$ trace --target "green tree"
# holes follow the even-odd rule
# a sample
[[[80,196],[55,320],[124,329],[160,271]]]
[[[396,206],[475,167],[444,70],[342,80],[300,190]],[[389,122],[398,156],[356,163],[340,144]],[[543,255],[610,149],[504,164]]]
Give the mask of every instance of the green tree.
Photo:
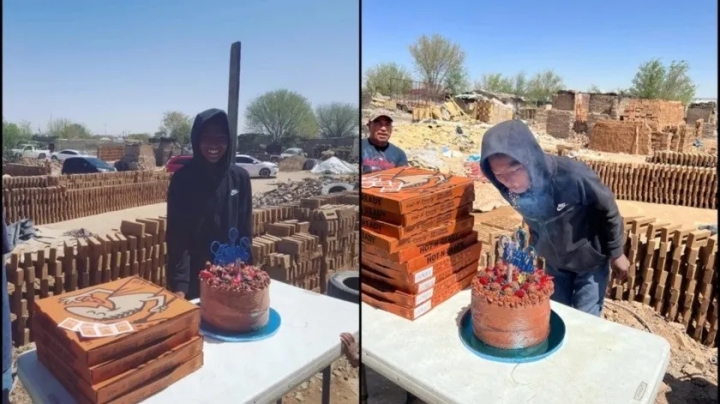
[[[553,70],[549,69],[538,73],[530,79],[527,85],[527,91],[526,98],[531,101],[551,101],[552,95],[565,88],[562,78],[556,74]]]
[[[267,92],[254,99],[249,105],[245,112],[246,126],[249,131],[263,133],[269,135],[273,141],[281,142],[291,142],[296,138],[315,138],[318,134],[318,125],[311,104],[304,96],[286,89],[281,89]]]
[[[359,111],[357,106],[349,103],[343,103],[335,102],[333,103],[318,106],[315,113],[317,122],[322,135],[328,138],[351,137],[349,136],[357,135],[360,124],[359,117]]]
[[[485,74],[480,78],[482,79],[474,84],[476,88],[496,93],[504,93],[519,96],[526,96],[528,85],[527,75],[523,72],[519,72],[514,76],[505,76],[500,73]]]
[[[695,97],[696,87],[693,81],[688,74],[690,69],[689,64],[685,61],[672,61],[670,65],[666,66],[658,59],[653,59],[639,66],[638,71],[633,79],[631,88],[628,90],[631,95],[635,97],[647,99],[659,99],[673,101],[680,101],[687,106]]]
[[[465,69],[465,54],[459,45],[438,34],[436,34],[430,37],[423,35],[413,44],[409,46],[409,50],[414,60],[416,70],[429,90],[434,91],[438,93],[443,90],[442,86],[448,84],[448,77],[460,77],[464,75]]]
[[[181,144],[186,144],[191,142],[192,118],[184,113],[177,111],[168,111],[163,114],[162,124],[154,135],[154,137],[171,137],[176,139]]]
[[[501,73],[492,73],[488,74],[483,74],[479,82],[476,82],[475,87],[487,91],[497,93],[513,93],[513,82],[511,78],[503,76]]]
[[[20,125],[6,121],[3,117],[2,126],[2,151],[4,159],[12,156],[11,150],[20,144],[31,140],[32,135],[29,124],[25,125]]]
[[[67,119],[59,118],[48,123],[47,130],[48,134],[61,139],[90,139],[94,134],[83,124],[73,122]]]
[[[462,69],[456,69],[449,72],[445,79],[444,86],[446,91],[453,95],[456,95],[464,92],[469,89],[470,86],[467,73],[465,69],[461,68]]]
[[[367,70],[365,74],[366,88],[371,94],[379,93],[385,95],[398,95],[407,93],[412,87],[412,76],[408,70],[395,63],[381,63]]]
[[[594,94],[599,94],[604,92],[597,86],[593,84],[588,88],[587,93]]]

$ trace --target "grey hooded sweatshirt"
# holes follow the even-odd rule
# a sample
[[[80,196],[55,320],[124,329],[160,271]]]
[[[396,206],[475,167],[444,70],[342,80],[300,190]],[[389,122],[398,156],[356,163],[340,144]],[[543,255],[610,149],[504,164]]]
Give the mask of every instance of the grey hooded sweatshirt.
[[[544,153],[528,126],[516,119],[498,124],[487,131],[483,137],[481,155],[481,168],[484,174],[522,216],[530,228],[532,243],[540,256],[544,257],[547,264],[557,269],[578,272],[596,270],[610,259],[623,255],[624,240],[623,221],[611,190],[601,182],[596,174],[585,164],[568,158]],[[530,176],[531,188],[520,196],[513,194],[494,177],[487,158],[497,154],[502,154],[512,157],[526,168]]]

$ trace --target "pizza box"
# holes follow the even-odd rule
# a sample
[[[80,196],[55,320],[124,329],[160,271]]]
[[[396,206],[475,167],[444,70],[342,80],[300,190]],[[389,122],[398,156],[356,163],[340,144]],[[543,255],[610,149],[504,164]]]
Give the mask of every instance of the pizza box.
[[[91,384],[96,384],[125,372],[151,360],[199,335],[197,325],[189,324],[187,328],[177,333],[146,345],[136,347],[134,352],[90,367],[76,358],[66,344],[61,343],[57,332],[36,333],[35,342],[38,349],[44,347],[52,351],[74,370],[75,375]],[[34,324],[39,324],[35,327],[47,329],[54,329],[50,320],[42,314],[38,313],[33,317]]]
[[[470,178],[449,175],[438,172],[409,167],[401,167],[368,174],[363,174],[361,178],[361,185],[362,189],[361,198],[362,209],[368,208],[377,209],[396,214],[402,214],[431,207],[454,198],[462,198],[464,194],[474,193],[474,183]]]
[[[459,220],[470,216],[472,212],[472,204],[467,204],[458,208],[440,213],[436,213],[436,215],[429,218],[427,220],[410,225],[402,226],[388,223],[364,216],[361,219],[361,227],[389,237],[400,239],[409,237],[420,233],[441,225],[450,221]]]
[[[79,394],[79,401],[84,399],[97,404],[111,402],[135,390],[146,382],[160,376],[168,370],[179,366],[197,356],[202,354],[203,339],[200,335],[190,340],[133,369],[127,371],[110,379],[93,385],[82,379],[77,377],[70,367],[64,362],[62,358],[49,349],[38,347],[38,358],[58,380],[74,381],[74,391]]]
[[[133,276],[71,292],[38,300],[35,304],[35,315],[41,314],[47,317],[50,328],[42,327],[42,322],[38,324],[39,329],[34,329],[34,334],[47,333],[56,337],[59,343],[68,347],[70,352],[82,366],[87,368],[134,353],[138,347],[147,345],[190,328],[195,329],[199,335],[200,312],[199,307],[156,285],[137,276]],[[132,331],[106,337],[94,338],[83,338],[79,332],[61,328],[60,324],[69,322],[86,325],[114,325],[126,322],[132,326]]]

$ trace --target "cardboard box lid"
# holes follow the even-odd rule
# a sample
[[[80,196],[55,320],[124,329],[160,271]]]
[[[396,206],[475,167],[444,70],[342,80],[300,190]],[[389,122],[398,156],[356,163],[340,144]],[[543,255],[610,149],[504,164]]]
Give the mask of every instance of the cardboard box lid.
[[[112,324],[128,320],[136,331],[111,337],[86,339],[81,337],[80,333],[58,328],[70,340],[77,343],[85,352],[116,342],[133,335],[139,331],[146,329],[197,310],[200,308],[161,287],[139,277],[134,276],[35,301],[35,309],[49,318],[56,327],[65,319],[70,318],[87,323]]]
[[[436,204],[448,199],[462,197],[463,192],[474,192],[473,181],[468,178],[443,174],[439,172],[409,167],[402,167],[369,174],[362,174],[362,205],[398,214],[425,208]]]

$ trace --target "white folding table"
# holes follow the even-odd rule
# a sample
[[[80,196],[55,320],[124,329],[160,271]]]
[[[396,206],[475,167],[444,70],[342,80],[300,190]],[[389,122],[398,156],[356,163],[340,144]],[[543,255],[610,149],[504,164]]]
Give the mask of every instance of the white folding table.
[[[566,306],[552,302],[552,308],[563,320],[566,326],[566,333],[563,345],[552,355],[540,361],[522,364],[501,363],[484,359],[469,351],[460,340],[458,324],[461,316],[470,305],[470,290],[464,290],[415,321],[410,321],[362,303],[361,358],[363,365],[371,368],[402,388],[428,403],[485,404],[514,404],[523,403],[546,404],[571,403],[594,404],[653,404],[669,362],[671,345],[661,337],[583,313]]]
[[[229,343],[206,338],[204,344],[204,366],[143,402],[148,404],[211,403],[216,404],[271,403],[320,371],[324,372],[323,397],[329,399],[329,365],[341,356],[340,343],[340,333],[347,332],[358,336],[359,324],[358,305],[274,281],[271,287],[271,307],[281,315],[281,325],[277,334],[265,340],[243,343]],[[18,368],[19,378],[35,404],[55,403],[72,404],[76,402],[38,359],[34,349],[18,357]]]

